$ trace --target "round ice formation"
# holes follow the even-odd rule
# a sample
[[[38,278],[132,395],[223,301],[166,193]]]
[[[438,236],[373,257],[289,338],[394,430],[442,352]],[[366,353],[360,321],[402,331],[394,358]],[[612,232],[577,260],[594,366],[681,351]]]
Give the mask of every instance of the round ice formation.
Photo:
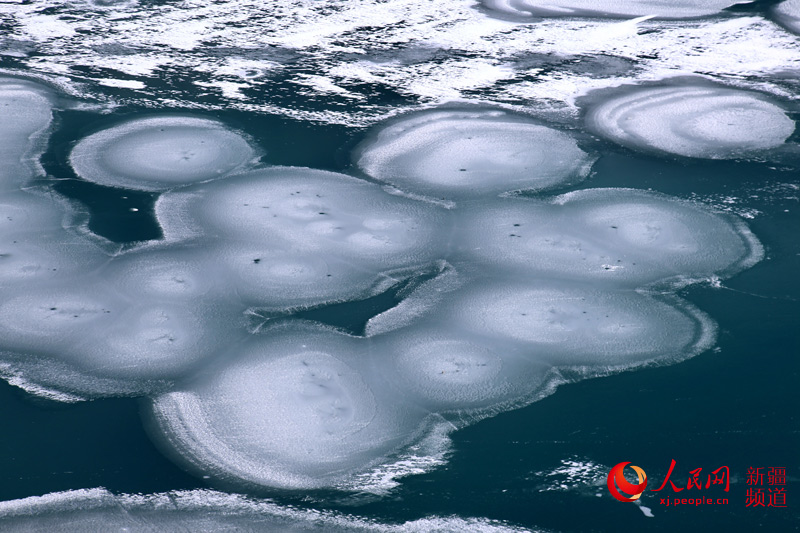
[[[442,210],[423,203],[387,194],[378,186],[341,174],[303,168],[275,167],[243,174],[227,180],[194,186],[162,195],[156,206],[157,216],[168,239],[177,239],[192,233],[252,244],[267,249],[280,249],[325,259],[331,258],[353,262],[353,269],[395,268],[427,262],[437,257],[437,235],[444,233],[446,221]]]
[[[84,179],[107,186],[153,191],[165,190],[174,187],[221,177],[243,168],[254,159],[255,152],[244,138],[216,121],[191,117],[167,116],[132,120],[86,137],[75,146],[70,156],[70,162],[76,173]]]
[[[553,2],[538,0],[482,0],[482,4],[488,9],[502,14],[517,17],[543,17],[576,16],[599,17],[616,17],[625,18],[652,15],[660,19],[682,19],[700,17],[715,14],[726,8],[739,3],[749,3],[745,1],[729,0],[679,0],[667,2],[656,0],[604,0],[599,2],[591,0],[557,0]]]
[[[483,279],[468,288],[453,292],[429,319],[433,325],[450,329],[454,335],[468,333],[501,342],[515,341],[529,358],[560,367],[584,366],[588,375],[602,374],[612,368],[625,368],[665,357],[677,358],[691,355],[708,348],[713,336],[713,323],[703,314],[675,300],[666,303],[632,291],[603,290],[579,284],[521,278],[500,281]]]
[[[800,34],[800,0],[786,0],[772,9],[778,21],[790,30],[796,33]]]
[[[6,287],[17,287],[20,283],[68,277],[98,266],[109,258],[94,244],[66,230],[62,225],[64,214],[63,206],[49,198],[19,191],[6,193],[0,197],[0,289]]]
[[[600,135],[631,148],[646,149],[690,157],[717,159],[730,159],[746,157],[756,152],[781,146],[795,129],[795,124],[780,107],[755,94],[743,91],[707,86],[673,86],[653,88],[639,88],[628,93],[602,102],[589,109],[586,118],[587,125]]]
[[[371,358],[384,376],[388,386],[395,387],[399,392],[431,411],[473,411],[519,400],[542,388],[549,366],[524,357],[515,343],[491,342],[465,331],[456,335],[443,329],[418,326],[371,338]]]
[[[118,393],[145,392],[153,388],[147,383],[174,379],[192,370],[194,366],[247,336],[243,315],[244,305],[227,295],[234,292],[189,260],[197,255],[184,252],[148,250],[119,257],[86,276],[79,276],[5,290],[0,307],[0,351],[5,352],[0,359],[12,365],[16,373],[47,388],[90,395],[101,389],[104,394],[116,392],[113,385],[98,385],[97,380],[129,380],[131,384],[118,386]],[[42,361],[50,360],[59,371],[54,373],[42,372]]]
[[[166,435],[165,445],[177,450],[183,458],[203,472],[252,484],[297,488],[331,486],[362,469],[394,448],[413,431],[422,416],[400,415],[395,401],[389,401],[383,392],[370,386],[358,369],[364,367],[364,354],[354,339],[324,329],[293,326],[279,333],[254,338],[240,349],[221,358],[221,367],[181,390],[157,397],[152,404],[156,423]]]
[[[35,168],[34,159],[37,154],[35,153],[42,143],[43,134],[49,127],[52,117],[51,109],[52,105],[45,89],[35,84],[17,79],[0,77],[0,191],[16,189],[33,175]]]
[[[410,192],[435,197],[447,198],[476,197],[523,189],[540,190],[573,183],[586,177],[593,159],[580,149],[572,137],[562,132],[501,111],[463,111],[454,110],[419,113],[395,122],[382,130],[361,149],[357,164],[366,174]]]
[[[503,271],[544,275],[555,278],[594,280],[633,287],[664,280],[683,281],[736,272],[757,262],[764,255],[761,246],[744,224],[729,216],[711,211],[694,204],[654,193],[627,189],[590,189],[562,195],[550,203],[523,199],[498,199],[493,206],[473,212],[464,211],[458,225],[464,228],[462,251],[471,260],[477,259]]]

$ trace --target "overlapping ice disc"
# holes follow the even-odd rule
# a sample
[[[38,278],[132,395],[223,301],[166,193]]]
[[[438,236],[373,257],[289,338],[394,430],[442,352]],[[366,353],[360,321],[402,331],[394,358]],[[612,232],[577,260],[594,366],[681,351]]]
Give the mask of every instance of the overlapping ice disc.
[[[654,193],[629,189],[587,189],[560,196],[549,202],[517,198],[498,199],[486,208],[464,211],[457,222],[463,229],[462,253],[471,261],[477,259],[499,271],[576,280],[593,280],[611,285],[635,287],[663,280],[681,281],[706,278],[740,270],[758,261],[764,255],[761,246],[745,225],[736,219],[681,200]]]
[[[108,186],[153,191],[164,190],[178,186],[218,178],[245,167],[255,157],[255,152],[243,137],[216,121],[192,117],[176,116],[165,116],[132,120],[111,128],[97,132],[81,140],[74,148],[70,156],[70,162],[77,175],[90,181]]]
[[[41,148],[43,134],[49,128],[52,117],[52,104],[45,89],[33,83],[12,78],[0,77],[0,192],[16,189],[32,176],[36,164],[34,160],[37,149]]]
[[[593,161],[591,157],[579,148],[574,138],[566,133],[539,124],[531,120],[500,111],[472,110],[443,110],[418,113],[392,123],[363,145],[357,160],[358,166],[368,175],[407,191],[433,197],[451,199],[477,197],[522,189],[538,190],[567,185],[585,178]]]
[[[180,390],[157,397],[152,404],[156,423],[165,434],[167,443],[200,471],[255,484],[293,488],[330,486],[342,481],[390,451],[410,435],[423,416],[403,412],[388,392],[371,387],[361,369],[365,368],[365,352],[356,339],[320,328],[310,328],[301,324],[287,327],[285,331],[251,339],[248,343],[223,357],[221,366]]]
[[[800,0],[785,0],[772,9],[776,18],[787,28],[796,33],[800,34]]]
[[[446,232],[446,220],[443,211],[427,204],[388,194],[376,185],[341,174],[304,168],[273,167],[237,176],[227,180],[194,186],[162,195],[156,206],[156,213],[168,239],[179,239],[187,235],[204,235],[215,238],[302,253],[309,257],[338,259],[351,262],[353,271],[395,268],[427,262],[437,257],[439,235]]]
[[[732,0],[681,0],[666,2],[655,0],[605,0],[601,1],[585,0],[482,0],[482,4],[487,8],[503,14],[518,17],[586,16],[591,17],[611,17],[630,18],[648,15],[652,15],[660,19],[680,19],[693,18],[717,14],[722,10],[736,4],[749,2]]]
[[[721,159],[745,158],[782,145],[795,129],[795,124],[781,107],[754,93],[711,86],[671,86],[667,87],[637,88],[623,94],[600,102],[589,109],[586,116],[587,126],[603,137],[628,147],[698,158]]]

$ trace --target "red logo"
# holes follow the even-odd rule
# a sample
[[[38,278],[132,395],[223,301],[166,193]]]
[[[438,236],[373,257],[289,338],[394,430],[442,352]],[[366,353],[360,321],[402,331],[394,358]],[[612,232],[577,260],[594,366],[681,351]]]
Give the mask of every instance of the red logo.
[[[631,462],[623,462],[614,466],[609,473],[607,480],[608,488],[612,496],[623,502],[632,502],[638,499],[647,486],[647,477],[643,469],[637,466],[630,466],[637,474],[639,480],[639,484],[632,484],[625,479],[623,472],[624,468]],[[631,495],[625,497],[619,490]]]

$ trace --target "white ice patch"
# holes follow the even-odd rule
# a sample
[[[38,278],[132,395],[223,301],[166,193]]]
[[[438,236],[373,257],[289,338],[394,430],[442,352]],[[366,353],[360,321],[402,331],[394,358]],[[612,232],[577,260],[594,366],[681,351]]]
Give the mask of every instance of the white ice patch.
[[[632,288],[666,280],[679,283],[694,279],[703,279],[715,273],[725,275],[748,267],[763,258],[763,249],[749,230],[738,220],[692,203],[649,192],[627,189],[590,189],[566,194],[547,202],[518,198],[504,198],[479,209],[462,211],[456,222],[463,230],[460,256],[490,265],[497,271],[578,280],[588,280]]]
[[[589,109],[586,118],[587,126],[604,137],[628,147],[698,158],[723,159],[745,158],[782,145],[795,129],[795,122],[787,116],[785,111],[758,94],[712,86],[671,86],[667,87],[637,88],[603,101]]]
[[[289,326],[263,338],[257,337],[223,357],[224,365],[178,391],[157,397],[152,404],[155,421],[165,434],[165,444],[176,449],[183,458],[202,472],[250,484],[296,488],[323,487],[340,484],[407,441],[426,413],[402,406],[402,398],[370,385],[364,372],[366,353],[358,340],[320,328],[298,325]]]
[[[440,252],[439,239],[447,225],[444,210],[416,201],[388,194],[376,185],[341,174],[304,168],[274,167],[248,173],[226,180],[188,188],[162,195],[156,206],[156,212],[167,239],[180,239],[189,234],[201,234],[256,246],[305,254],[309,258],[332,259],[352,262],[354,270],[387,269],[426,263],[436,258]]]
[[[581,150],[570,135],[501,110],[431,110],[412,115],[390,123],[365,143],[357,159],[358,166],[368,175],[416,194],[448,199],[481,196],[516,190],[540,190],[574,183],[586,177],[593,159]]]
[[[732,5],[740,3],[749,3],[748,1],[726,0],[673,0],[667,3],[659,0],[555,0],[551,2],[539,0],[482,0],[481,3],[488,9],[502,14],[520,17],[557,17],[562,16],[613,17],[625,18],[651,15],[660,19],[685,19],[713,15]]]
[[[0,77],[0,192],[17,189],[33,176],[43,173],[37,161],[52,119],[52,102],[47,90],[33,83],[13,78]]]
[[[243,137],[216,121],[190,117],[166,116],[162,117],[136,119],[93,134],[81,140],[75,147],[70,156],[70,162],[76,173],[83,178],[107,186],[153,191],[164,190],[177,186],[219,178],[243,168],[255,158],[255,152]]]
[[[796,33],[800,34],[800,0],[786,0],[773,8],[773,12],[776,18],[787,28]]]
[[[178,491],[145,495],[122,494],[116,495],[102,488],[55,493],[0,503],[0,528],[11,533],[34,532],[72,533],[76,531],[122,531],[134,533],[202,531],[209,533],[219,533],[235,531],[281,532],[320,531],[335,533],[459,533],[467,531],[479,533],[523,533],[530,530],[480,518],[450,518],[428,517],[399,524],[386,524],[363,518],[332,512],[281,506],[271,501],[209,490]]]

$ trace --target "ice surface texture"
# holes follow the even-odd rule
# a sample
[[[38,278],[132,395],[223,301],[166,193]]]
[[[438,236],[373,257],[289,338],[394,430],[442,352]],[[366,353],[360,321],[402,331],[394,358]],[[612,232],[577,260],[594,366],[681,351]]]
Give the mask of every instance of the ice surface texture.
[[[782,145],[795,129],[795,122],[788,117],[783,109],[755,93],[711,86],[692,86],[646,87],[636,88],[614,98],[604,100],[589,109],[586,116],[586,125],[601,136],[628,147],[690,157],[717,159],[745,158]]]
[[[786,0],[773,8],[774,16],[787,28],[795,33],[800,34],[800,0]]]
[[[482,0],[482,4],[487,8],[505,15],[521,17],[557,17],[562,16],[613,17],[627,18],[651,15],[660,19],[685,19],[718,14],[721,10],[736,4],[749,2],[730,0],[681,0],[666,2],[655,0],[605,0],[600,2],[591,0],[557,0],[550,2],[539,0]]]
[[[356,163],[369,176],[416,194],[447,199],[474,198],[516,190],[541,190],[572,184],[586,177],[594,160],[579,148],[574,138],[565,133],[506,112],[483,110],[425,111],[404,117],[379,131],[359,152]]]
[[[149,495],[113,494],[101,488],[56,493],[0,503],[0,529],[7,532],[104,533],[111,531],[122,531],[134,533],[174,533],[192,531],[211,533],[231,532],[274,533],[323,531],[333,533],[427,533],[433,531],[444,533],[461,533],[465,531],[480,533],[521,533],[529,530],[509,526],[485,519],[430,517],[398,524],[385,524],[337,513],[314,510],[301,510],[281,506],[269,500],[262,500],[209,490],[179,491]]]
[[[221,177],[243,167],[256,156],[246,139],[213,120],[180,116],[168,116],[132,120],[86,137],[77,144],[70,155],[70,162],[77,175],[90,181],[109,186],[152,191],[164,190],[177,186]]]
[[[105,185],[162,191],[154,209],[165,238],[112,256],[100,252],[89,240],[65,227],[65,208],[56,197],[19,190],[36,173],[35,156],[50,122],[50,100],[26,83],[4,82],[8,123],[0,132],[11,148],[1,156],[18,169],[5,180],[0,223],[0,375],[36,394],[67,401],[113,395],[149,395],[147,419],[155,439],[169,455],[192,471],[239,487],[325,488],[380,491],[392,486],[391,478],[441,462],[450,432],[484,416],[532,402],[563,382],[649,364],[673,362],[701,352],[713,343],[716,328],[710,318],[669,292],[678,285],[739,272],[763,257],[759,243],[740,221],[678,199],[630,189],[591,189],[538,200],[505,193],[563,187],[585,177],[592,161],[573,135],[500,110],[447,108],[406,115],[378,130],[357,152],[361,170],[395,189],[343,174],[296,167],[252,168],[254,147],[220,123],[200,118],[168,116],[129,121],[80,140],[69,158],[78,175]],[[362,337],[290,316],[297,310],[370,297],[407,280],[400,304],[370,319]],[[778,108],[755,97],[723,94],[723,104],[735,107],[746,97],[746,118]],[[448,199],[447,207],[417,197]],[[104,510],[93,518],[114,521]]]

